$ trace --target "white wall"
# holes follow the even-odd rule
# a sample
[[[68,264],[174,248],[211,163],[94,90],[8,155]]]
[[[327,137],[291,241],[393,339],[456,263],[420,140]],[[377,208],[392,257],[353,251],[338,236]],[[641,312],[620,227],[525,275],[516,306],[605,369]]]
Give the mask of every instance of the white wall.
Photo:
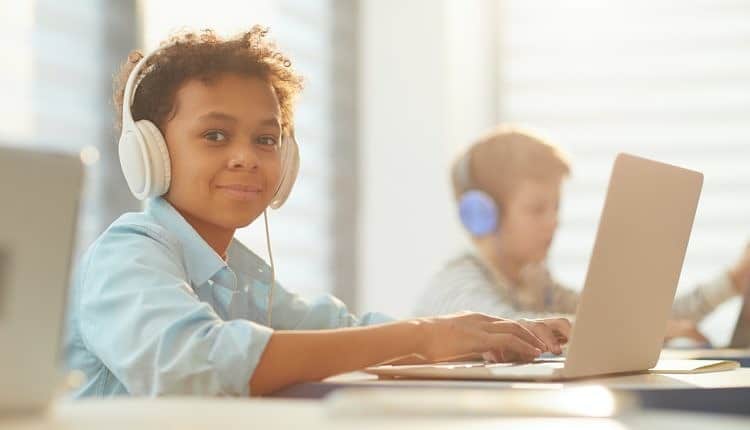
[[[461,250],[465,239],[457,221],[449,182],[448,167],[457,150],[494,123],[496,103],[492,76],[496,64],[491,47],[494,38],[486,36],[494,30],[487,9],[493,2],[476,0],[458,2],[422,0],[404,1],[388,0],[364,0],[362,4],[360,19],[361,43],[360,111],[361,177],[360,201],[362,214],[359,227],[362,248],[359,259],[359,310],[378,310],[398,317],[409,315],[417,297],[425,287],[429,279],[443,263]]]

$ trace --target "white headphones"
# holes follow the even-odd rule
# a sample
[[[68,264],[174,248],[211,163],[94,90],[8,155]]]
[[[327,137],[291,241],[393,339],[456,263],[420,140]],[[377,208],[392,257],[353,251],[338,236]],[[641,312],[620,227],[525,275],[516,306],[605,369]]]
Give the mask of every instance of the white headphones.
[[[171,178],[170,158],[164,138],[155,124],[148,120],[133,121],[131,107],[136,93],[136,81],[140,72],[145,66],[152,53],[139,61],[129,75],[124,91],[122,111],[122,130],[119,142],[119,156],[121,167],[127,183],[133,195],[140,200],[164,194],[169,189]],[[274,209],[281,207],[288,197],[296,179],[299,168],[299,149],[292,130],[284,130],[281,145],[281,178],[269,206]]]

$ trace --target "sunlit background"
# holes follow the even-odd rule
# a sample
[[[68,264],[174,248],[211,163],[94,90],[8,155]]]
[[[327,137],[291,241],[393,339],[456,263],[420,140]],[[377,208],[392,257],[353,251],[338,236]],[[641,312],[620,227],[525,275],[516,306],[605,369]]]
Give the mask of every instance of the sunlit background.
[[[117,159],[111,96],[111,78],[130,49],[152,50],[174,30],[212,28],[228,36],[258,23],[270,26],[272,35],[306,78],[306,88],[296,114],[302,161],[300,177],[287,205],[270,216],[272,239],[280,280],[286,287],[308,294],[324,291],[335,293],[358,311],[376,310],[407,317],[431,275],[468,245],[457,221],[446,172],[451,159],[460,148],[497,122],[516,122],[541,131],[571,155],[574,173],[565,190],[560,230],[549,261],[555,276],[575,289],[582,286],[614,154],[627,151],[700,170],[705,173],[705,183],[678,294],[718,275],[737,259],[750,236],[750,105],[750,2],[742,0],[577,1],[533,0],[298,0],[128,1],[124,0],[30,1],[0,0],[0,140],[5,144],[42,146],[84,154],[90,165],[79,231],[79,253],[120,213],[140,206],[127,192]],[[717,345],[728,343],[739,303],[735,299],[710,316],[701,326]],[[261,256],[267,255],[261,223],[239,231],[238,236]]]

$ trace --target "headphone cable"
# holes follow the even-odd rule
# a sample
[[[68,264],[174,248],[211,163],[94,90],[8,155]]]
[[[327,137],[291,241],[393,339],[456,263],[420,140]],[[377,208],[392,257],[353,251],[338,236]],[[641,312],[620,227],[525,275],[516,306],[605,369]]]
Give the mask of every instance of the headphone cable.
[[[272,252],[270,238],[268,219],[267,214],[267,210],[263,211],[265,228],[267,248],[270,262],[271,270],[271,284],[269,288],[268,296],[267,319],[267,326],[271,328],[272,320],[273,293],[275,285],[275,267]]]

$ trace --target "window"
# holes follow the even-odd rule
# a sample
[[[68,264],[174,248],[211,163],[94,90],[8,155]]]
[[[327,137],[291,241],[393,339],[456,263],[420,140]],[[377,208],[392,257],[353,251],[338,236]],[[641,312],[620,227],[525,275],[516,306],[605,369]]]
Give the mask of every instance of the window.
[[[717,275],[736,260],[750,237],[750,171],[747,167],[750,151],[750,4],[742,1],[626,1],[606,2],[583,0],[562,2],[538,0],[506,0],[500,9],[500,120],[521,123],[540,130],[568,151],[573,163],[573,175],[565,189],[561,217],[561,226],[550,259],[552,271],[570,286],[582,286],[611,167],[616,152],[629,152],[703,171],[705,182],[683,271],[678,294]],[[736,301],[705,321],[704,328],[716,343],[728,342],[737,305]]]
[[[0,25],[2,53],[0,75],[0,84],[3,96],[0,100],[0,139],[4,143],[40,146],[57,151],[76,153],[83,150],[87,160],[101,162],[93,164],[87,175],[78,232],[78,251],[84,249],[122,210],[134,207],[134,201],[127,198],[124,182],[119,174],[112,175],[108,168],[117,165],[113,140],[112,110],[110,102],[111,86],[110,54],[118,49],[117,42],[133,33],[128,22],[130,4],[124,1],[114,5],[93,0],[78,1],[70,4],[46,0],[19,2],[3,1]],[[116,15],[121,26],[105,25]]]
[[[0,17],[0,26],[4,35],[0,40],[0,50],[4,53],[0,58],[0,86],[3,96],[0,100],[0,114],[4,120],[0,124],[0,139],[4,142],[27,140],[32,137],[31,100],[32,82],[30,78],[32,73],[33,4],[29,2],[15,2],[4,0],[2,3],[3,13]]]

